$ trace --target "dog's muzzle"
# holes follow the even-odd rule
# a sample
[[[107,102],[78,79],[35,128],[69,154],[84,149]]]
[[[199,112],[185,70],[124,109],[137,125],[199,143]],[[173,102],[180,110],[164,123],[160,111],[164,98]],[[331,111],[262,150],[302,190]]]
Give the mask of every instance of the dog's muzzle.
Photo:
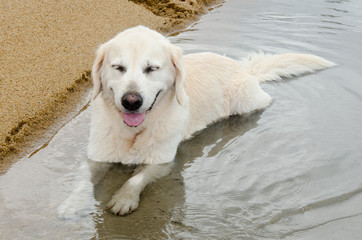
[[[153,102],[147,111],[151,111],[153,107],[153,106],[155,103],[158,97],[162,90],[160,90],[156,95]]]
[[[123,95],[122,99],[122,103],[123,107],[129,112],[121,112],[121,114],[123,118],[125,124],[130,127],[136,127],[142,124],[146,116],[146,112],[141,113],[136,111],[143,105],[143,100],[139,93],[133,92],[128,92]],[[158,97],[161,92],[161,89],[156,95],[153,102],[147,111],[151,111]]]
[[[136,111],[141,107],[143,103],[143,99],[141,95],[139,93],[135,92],[126,92],[122,97],[121,101],[122,105],[126,110],[131,111]]]

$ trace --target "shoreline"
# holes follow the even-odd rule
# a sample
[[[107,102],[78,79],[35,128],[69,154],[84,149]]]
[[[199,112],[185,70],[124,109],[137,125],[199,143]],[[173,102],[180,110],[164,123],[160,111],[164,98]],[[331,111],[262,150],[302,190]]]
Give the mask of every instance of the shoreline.
[[[90,71],[98,45],[108,40],[122,30],[138,25],[144,25],[165,34],[169,34],[178,30],[184,29],[209,10],[206,8],[222,2],[218,0],[169,0],[155,4],[152,0],[146,1],[135,0],[129,1],[119,1],[95,2],[93,6],[88,6],[82,1],[64,1],[60,3],[43,4],[34,0],[21,3],[6,2],[0,6],[0,25],[5,31],[4,37],[0,38],[0,54],[5,57],[1,59],[0,80],[0,174],[4,173],[20,158],[34,151],[47,142],[59,129],[76,115],[86,104],[92,84]]]

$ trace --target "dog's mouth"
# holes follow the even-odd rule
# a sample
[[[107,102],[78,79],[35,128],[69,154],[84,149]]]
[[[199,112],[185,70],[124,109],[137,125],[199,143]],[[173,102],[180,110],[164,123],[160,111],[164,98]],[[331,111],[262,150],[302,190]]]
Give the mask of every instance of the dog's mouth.
[[[148,112],[151,111],[158,97],[161,92],[161,89],[156,95],[153,102],[149,108],[148,107],[147,111],[142,113],[134,112],[121,112],[124,122],[127,126],[132,127],[137,127],[142,124],[146,116],[146,112]]]
[[[136,127],[142,124],[145,118],[146,114],[145,112],[143,113],[132,113],[134,112],[128,113],[123,113],[123,112],[121,113],[125,124],[130,127]]]

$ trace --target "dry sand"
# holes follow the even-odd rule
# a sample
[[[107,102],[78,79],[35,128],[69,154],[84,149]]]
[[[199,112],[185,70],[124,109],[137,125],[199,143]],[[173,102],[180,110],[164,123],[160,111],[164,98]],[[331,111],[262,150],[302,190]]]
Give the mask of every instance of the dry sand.
[[[127,28],[141,24],[157,30],[164,33],[168,33],[184,27],[205,11],[205,7],[220,1],[214,0],[135,0],[131,1],[121,0],[90,1],[74,0],[52,1],[38,0],[20,0],[16,1],[0,1],[0,122],[0,174],[6,170],[20,155],[29,152],[35,146],[44,141],[44,136],[50,136],[60,127],[60,123],[69,120],[80,105],[91,86],[90,71],[95,51],[98,45],[112,37],[119,32]]]

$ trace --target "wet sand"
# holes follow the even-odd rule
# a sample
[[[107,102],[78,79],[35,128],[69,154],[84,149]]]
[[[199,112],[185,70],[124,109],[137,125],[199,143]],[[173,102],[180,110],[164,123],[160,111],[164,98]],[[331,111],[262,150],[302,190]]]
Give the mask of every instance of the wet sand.
[[[206,6],[220,2],[215,0],[166,0],[156,4],[152,1],[121,1],[109,0],[100,2],[94,1],[90,4],[85,1],[38,1],[34,0],[26,1],[1,1],[0,6],[0,26],[2,30],[0,36],[0,162],[0,175],[16,160],[18,155],[28,153],[48,139],[85,104],[85,100],[91,86],[90,70],[97,46],[124,29],[141,24],[157,30],[166,34],[185,27],[206,11]]]

